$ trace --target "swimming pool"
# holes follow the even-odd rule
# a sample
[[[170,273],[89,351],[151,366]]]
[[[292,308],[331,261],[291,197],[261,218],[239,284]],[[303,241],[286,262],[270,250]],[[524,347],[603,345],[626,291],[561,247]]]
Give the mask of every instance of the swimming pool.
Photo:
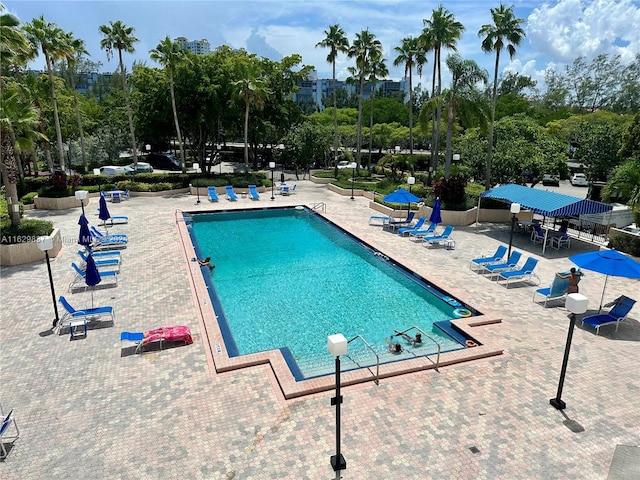
[[[461,304],[321,217],[307,209],[272,208],[256,210],[240,210],[188,215],[186,221],[198,257],[211,257],[216,267],[210,277],[208,268],[203,269],[226,348],[230,357],[277,349],[282,351],[297,380],[333,372],[333,360],[326,350],[326,336],[341,332],[349,339],[360,336],[379,353],[381,363],[436,353],[437,345],[429,340],[417,347],[405,343],[402,355],[389,354],[386,341],[395,332],[417,327],[411,334],[421,330],[438,343],[442,351],[465,348],[436,324],[456,317],[452,311]],[[376,360],[363,342],[353,342],[349,347],[350,368],[372,365]]]

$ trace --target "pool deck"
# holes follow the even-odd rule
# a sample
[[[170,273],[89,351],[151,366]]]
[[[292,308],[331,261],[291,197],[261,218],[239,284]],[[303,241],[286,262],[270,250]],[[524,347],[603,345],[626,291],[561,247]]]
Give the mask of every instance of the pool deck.
[[[0,479],[78,478],[307,479],[335,478],[328,459],[335,453],[335,415],[330,390],[288,400],[270,362],[217,374],[214,344],[204,319],[211,306],[197,293],[203,284],[198,267],[185,254],[190,247],[181,233],[180,212],[326,203],[326,217],[434,283],[500,322],[470,328],[502,355],[381,379],[342,388],[342,451],[347,461],[344,479],[485,478],[630,479],[639,470],[640,434],[640,308],[636,305],[620,328],[602,327],[600,335],[577,322],[562,397],[568,408],[561,413],[548,404],[556,393],[568,328],[567,311],[553,306],[545,308],[532,302],[534,286],[517,284],[507,288],[469,270],[469,259],[494,252],[499,242],[508,242],[508,225],[459,226],[454,232],[456,250],[429,249],[367,223],[373,212],[364,198],[348,199],[307,181],[299,181],[295,196],[270,198],[266,191],[259,202],[243,199],[195,205],[195,197],[184,194],[150,198],[137,197],[109,207],[112,215],[129,215],[130,223],[109,229],[129,235],[117,288],[97,288],[94,304],[115,306],[115,325],[89,329],[86,339],[52,333],[53,309],[45,262],[1,269],[0,402],[5,412],[12,407],[21,433],[6,461],[0,463]],[[73,277],[70,265],[76,258],[79,209],[60,211],[29,211],[26,216],[53,220],[66,245],[51,264],[57,295],[64,295],[75,308],[91,306],[91,293],[66,291]],[[120,331],[140,331],[167,325],[189,325],[195,343],[133,356],[131,346],[119,340]],[[571,250],[547,250],[546,258],[523,236],[515,235],[514,247],[541,260],[536,268],[544,286],[550,283],[555,272],[573,266],[567,257],[596,247],[573,240]],[[609,277],[604,302],[623,294],[639,299],[639,281]],[[588,271],[579,288],[589,299],[589,310],[597,309],[605,277]],[[91,223],[98,223],[94,198],[86,209]]]

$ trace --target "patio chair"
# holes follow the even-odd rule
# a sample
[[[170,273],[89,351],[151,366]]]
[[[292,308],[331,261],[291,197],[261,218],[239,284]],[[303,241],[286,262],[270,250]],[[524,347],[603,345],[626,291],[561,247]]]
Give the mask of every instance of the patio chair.
[[[105,221],[105,225],[112,226],[118,224],[128,224],[129,220],[129,216],[120,215],[116,215],[114,216],[110,216],[110,218]],[[100,212],[100,208],[97,209],[98,214],[98,216]]]
[[[84,319],[91,320],[108,315],[111,317],[111,321],[115,324],[115,314],[112,306],[95,307],[78,310],[71,306],[64,296],[60,296],[58,300],[65,310],[65,313],[58,323],[59,334],[60,333],[65,323],[75,319]]]
[[[122,197],[122,199],[125,200],[129,200],[130,198],[130,193],[129,189],[127,189],[123,192]]]
[[[570,238],[566,233],[560,236],[556,236],[551,238],[551,247],[552,247],[558,250],[563,247],[570,248]]]
[[[434,234],[435,230],[436,230],[437,224],[431,222],[426,229],[421,229],[415,230],[409,233],[409,236],[413,242],[422,241],[423,237]]]
[[[507,247],[503,245],[499,245],[495,253],[494,254],[473,259],[470,262],[470,269],[475,270],[482,269],[482,266],[488,264],[497,263],[502,260],[502,259],[507,252]]]
[[[544,300],[543,306],[546,307],[548,302],[556,300],[564,300],[568,292],[569,282],[567,276],[570,272],[566,271],[556,273],[550,286],[542,288],[536,289],[533,294],[533,302],[539,303],[541,301],[536,301],[536,296],[541,296]]]
[[[122,198],[121,199],[121,195],[119,191],[112,191],[111,195],[111,199],[112,203],[120,203]]]
[[[94,251],[89,247],[85,247],[86,254],[91,254],[95,259],[102,258],[117,258],[122,261],[121,251],[117,250],[110,250]]]
[[[551,241],[551,237],[547,236],[545,244],[545,233],[538,224],[534,224],[533,229],[531,235],[531,241],[535,244],[544,244],[544,246],[548,246]]]
[[[449,238],[455,227],[451,225],[447,225],[444,230],[440,235],[429,236],[429,235],[422,237],[423,245],[428,247],[434,245],[439,245]]]
[[[369,224],[372,225],[384,226],[385,223],[389,221],[389,216],[385,215],[373,215],[369,217]],[[375,222],[379,222],[380,223],[375,223]]]
[[[72,262],[71,265],[76,273],[76,275],[72,281],[69,285],[69,292],[73,289],[80,280],[84,281],[86,280],[86,275],[85,271],[80,268],[77,264]],[[113,278],[115,281],[115,286],[117,286],[118,271],[109,271],[101,271],[99,272],[101,279],[109,278]],[[85,290],[88,286],[85,281]]]
[[[94,262],[98,268],[110,267],[119,271],[120,265],[120,259],[115,257],[109,258],[94,258]],[[80,257],[85,265],[87,261],[87,255],[82,250],[78,250],[77,253]]]
[[[520,259],[522,254],[517,251],[513,251],[507,261],[502,263],[496,263],[487,265],[483,265],[481,273],[485,274],[489,273],[491,277],[505,271],[515,270]]]
[[[226,194],[226,198],[230,201],[236,201],[238,197],[237,196],[234,191],[233,186],[225,186]]]
[[[252,200],[259,200],[260,198],[260,196],[258,192],[257,193],[256,185],[249,185],[248,187],[249,191],[249,195]]]
[[[285,185],[284,184],[281,188],[281,195],[286,196],[290,195],[291,191],[289,186]]]
[[[520,282],[534,282],[537,286],[540,282],[539,278],[533,271],[539,261],[533,257],[528,257],[522,268],[516,270],[504,271],[499,273],[497,281],[499,282],[503,280],[506,281],[505,285],[508,289],[509,282],[513,281]]]
[[[135,353],[139,352],[142,346],[142,343],[144,339],[144,332],[121,332],[120,341],[129,341],[136,342],[136,346]]]
[[[7,440],[10,447],[9,453],[12,448],[14,443],[19,437],[19,430],[13,414],[13,409],[11,409],[7,415],[3,417],[2,422],[0,425],[0,447],[2,451],[2,459],[5,460],[8,454],[7,450],[5,446],[5,440]],[[16,433],[10,433],[10,428],[12,423]]]
[[[424,224],[427,220],[427,218],[425,217],[420,217],[417,222],[413,227],[403,227],[398,229],[397,233],[402,236],[408,235],[412,232],[420,230]]]
[[[390,217],[388,221],[384,226],[386,228],[390,228],[394,231],[396,229],[394,228],[407,227],[411,225],[414,217],[416,213],[412,211],[408,213],[407,218],[402,220],[397,220],[397,221]]]
[[[207,188],[208,192],[208,198],[210,202],[218,202],[219,200],[219,198],[217,194],[216,188],[212,186],[210,186]]]
[[[596,329],[596,335],[599,335],[599,327],[616,323],[616,332],[618,331],[619,323],[623,321],[633,307],[636,302],[637,301],[623,295],[617,299],[612,309],[607,313],[603,313],[595,315],[587,316],[582,319],[582,324],[586,324]]]

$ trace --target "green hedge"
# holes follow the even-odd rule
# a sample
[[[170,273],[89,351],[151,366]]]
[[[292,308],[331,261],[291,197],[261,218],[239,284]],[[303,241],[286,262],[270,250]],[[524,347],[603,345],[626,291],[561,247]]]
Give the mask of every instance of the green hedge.
[[[610,239],[609,247],[628,254],[632,255],[636,257],[640,257],[640,236],[628,235],[622,235],[622,234]]]
[[[53,230],[53,223],[49,221],[34,219],[23,219],[18,227],[12,227],[9,219],[2,219],[0,222],[0,243],[5,244],[11,244],[26,243],[34,240],[40,236],[47,236],[51,234]]]

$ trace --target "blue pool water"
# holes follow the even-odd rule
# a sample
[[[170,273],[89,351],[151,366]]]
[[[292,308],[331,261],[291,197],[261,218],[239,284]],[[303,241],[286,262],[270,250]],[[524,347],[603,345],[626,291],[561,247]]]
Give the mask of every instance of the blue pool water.
[[[200,258],[209,256],[216,267],[211,274],[210,291],[214,306],[222,307],[224,315],[218,314],[227,350],[233,356],[281,348],[286,358],[296,360],[291,369],[306,377],[333,372],[333,359],[328,353],[325,340],[329,334],[343,333],[348,340],[359,334],[381,355],[381,361],[396,361],[399,357],[388,353],[385,339],[394,333],[416,325],[440,343],[442,351],[462,348],[459,343],[435,326],[435,322],[452,319],[454,307],[442,299],[442,294],[319,216],[307,210],[285,209],[266,209],[191,215],[188,219],[192,240]],[[376,362],[362,342],[353,342],[349,347],[352,360],[360,366]],[[426,341],[422,346],[414,348],[403,343],[407,355],[435,353],[436,345]]]

